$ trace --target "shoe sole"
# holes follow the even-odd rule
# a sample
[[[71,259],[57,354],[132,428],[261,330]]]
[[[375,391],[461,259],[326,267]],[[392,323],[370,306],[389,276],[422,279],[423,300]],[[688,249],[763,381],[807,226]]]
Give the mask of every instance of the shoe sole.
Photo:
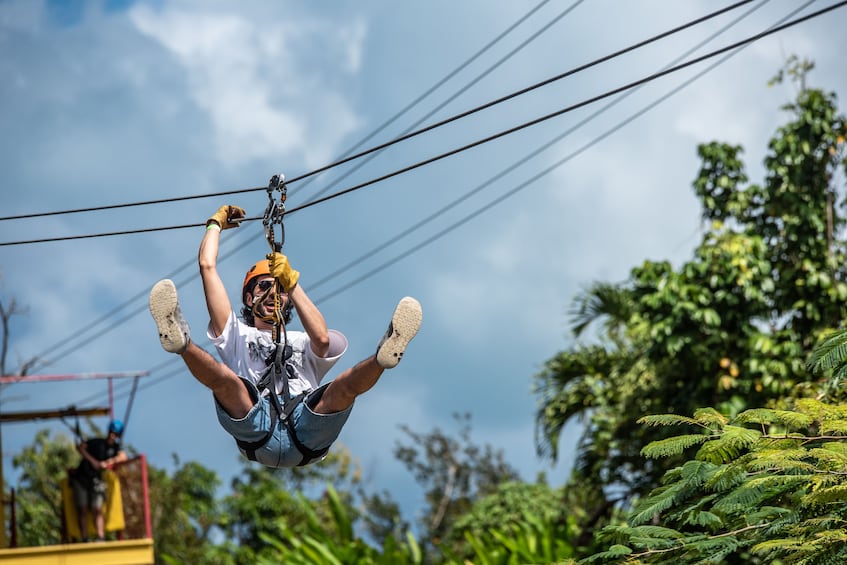
[[[384,368],[389,369],[395,367],[400,361],[408,344],[418,332],[422,319],[422,310],[419,302],[411,297],[403,297],[395,309],[389,328],[389,334],[380,346],[376,356],[377,363]]]
[[[187,341],[176,319],[175,314],[178,307],[178,297],[176,288],[172,281],[167,278],[156,283],[151,290],[149,298],[149,308],[153,318],[157,325],[161,345],[167,351],[174,353],[181,353],[187,345]]]

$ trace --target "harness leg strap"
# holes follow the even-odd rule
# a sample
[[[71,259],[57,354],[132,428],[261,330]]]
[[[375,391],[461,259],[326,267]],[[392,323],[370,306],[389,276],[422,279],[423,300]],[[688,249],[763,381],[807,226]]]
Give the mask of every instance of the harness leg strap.
[[[303,466],[324,457],[328,451],[329,447],[319,450],[313,450],[304,445],[298,437],[291,416],[298,404],[304,400],[305,394],[301,393],[294,397],[288,397],[288,378],[293,369],[287,363],[283,375],[283,402],[281,403],[279,397],[274,391],[275,387],[269,387],[271,391],[269,397],[271,422],[268,433],[262,438],[254,442],[249,442],[236,439],[236,443],[244,452],[246,457],[252,461],[257,461],[256,451],[262,448],[272,437],[280,419],[285,423],[290,439],[302,457],[297,466]],[[272,364],[268,369],[273,373],[271,377],[277,377]],[[261,383],[267,383],[267,374],[262,377]],[[271,378],[269,384],[275,382],[275,378]],[[258,401],[257,397],[254,402]]]
[[[304,466],[312,462],[321,459],[329,451],[329,447],[319,450],[312,450],[305,446],[298,438],[296,434],[292,418],[285,419],[285,423],[288,429],[290,438],[298,450],[303,456],[302,461],[296,466]]]

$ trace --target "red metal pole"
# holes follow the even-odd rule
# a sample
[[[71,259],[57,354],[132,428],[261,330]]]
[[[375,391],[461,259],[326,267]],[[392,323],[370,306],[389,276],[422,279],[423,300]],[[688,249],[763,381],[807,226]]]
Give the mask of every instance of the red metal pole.
[[[110,421],[114,419],[114,409],[113,386],[113,380],[110,376],[108,379],[109,403],[109,415]]]
[[[142,454],[139,456],[141,461],[141,477],[143,497],[144,507],[144,511],[145,527],[147,538],[151,539],[153,538],[152,531],[152,524],[150,508],[147,467],[146,456]]]
[[[10,547],[15,549],[18,545],[17,540],[16,511],[15,490],[13,487],[10,492],[10,539]]]

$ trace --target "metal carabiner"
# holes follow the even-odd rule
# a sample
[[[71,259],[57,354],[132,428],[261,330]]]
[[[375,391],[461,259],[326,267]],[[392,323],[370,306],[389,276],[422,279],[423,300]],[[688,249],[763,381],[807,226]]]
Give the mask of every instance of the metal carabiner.
[[[284,175],[280,173],[272,176],[269,182],[267,190],[269,201],[263,219],[265,236],[272,253],[281,253],[285,238],[283,219],[285,211],[285,203],[287,190]],[[275,284],[268,292],[274,292],[274,309],[272,317],[272,337],[275,343],[279,344],[281,336],[280,328],[284,332],[282,307],[280,297],[281,290],[279,281],[275,279]],[[280,240],[276,241],[274,229],[275,224],[279,224],[280,232]],[[279,191],[279,200],[274,200],[274,191]]]
[[[283,220],[285,209],[285,202],[287,195],[287,189],[284,175],[282,173],[271,176],[267,189],[269,202],[264,215],[263,222],[265,230],[265,235],[272,252],[281,252],[285,239]],[[274,224],[278,224],[280,228],[280,242],[276,241],[274,230]],[[279,201],[274,200],[274,191],[279,191]]]

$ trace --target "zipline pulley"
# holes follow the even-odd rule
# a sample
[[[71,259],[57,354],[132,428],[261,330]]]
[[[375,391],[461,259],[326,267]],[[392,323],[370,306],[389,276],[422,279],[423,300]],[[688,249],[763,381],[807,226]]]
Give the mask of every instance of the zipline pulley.
[[[264,215],[263,222],[265,231],[265,235],[272,252],[281,252],[285,240],[285,236],[283,222],[283,217],[285,213],[285,203],[287,195],[287,189],[284,175],[281,173],[272,176],[269,182],[267,190],[269,202]],[[274,227],[276,223],[280,229],[280,239],[278,243],[275,238]],[[279,193],[278,200],[274,200],[274,191]]]

